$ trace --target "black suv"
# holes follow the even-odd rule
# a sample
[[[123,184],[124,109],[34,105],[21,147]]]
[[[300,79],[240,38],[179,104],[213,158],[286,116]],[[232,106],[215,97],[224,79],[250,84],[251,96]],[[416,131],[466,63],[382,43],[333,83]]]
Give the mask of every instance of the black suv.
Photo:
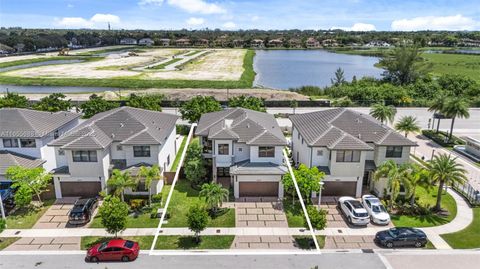
[[[90,221],[94,211],[97,205],[97,199],[93,198],[89,198],[87,199],[80,199],[75,202],[74,206],[70,212],[69,215],[69,224],[73,225],[84,224],[88,223]]]

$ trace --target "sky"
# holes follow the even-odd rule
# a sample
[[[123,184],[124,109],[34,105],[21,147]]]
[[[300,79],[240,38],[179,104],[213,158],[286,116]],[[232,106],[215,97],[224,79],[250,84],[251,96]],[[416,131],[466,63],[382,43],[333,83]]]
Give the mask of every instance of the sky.
[[[80,28],[107,29],[109,23],[113,29],[137,29],[156,30],[217,28],[227,30],[250,29],[276,30],[291,29],[338,29],[360,31],[407,31],[430,30],[480,30],[480,0],[318,0],[0,0],[0,26],[5,27],[76,29]]]

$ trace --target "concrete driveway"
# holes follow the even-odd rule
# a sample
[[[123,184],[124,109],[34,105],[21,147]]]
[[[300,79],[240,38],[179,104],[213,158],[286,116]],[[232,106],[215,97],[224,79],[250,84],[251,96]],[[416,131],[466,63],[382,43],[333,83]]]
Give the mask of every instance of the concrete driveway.
[[[45,250],[80,250],[80,245],[81,237],[41,237],[35,238],[29,237],[21,238],[3,250],[8,251],[22,251]]]
[[[374,236],[327,236],[325,241],[325,245],[324,249],[378,249],[379,247],[373,242]]]
[[[68,216],[70,211],[73,207],[75,202],[78,198],[64,198],[60,199],[57,199],[53,205],[49,208],[33,227],[35,229],[44,229],[67,228],[85,227],[89,224],[83,225],[72,225],[68,224]],[[97,211],[95,210],[94,217]]]

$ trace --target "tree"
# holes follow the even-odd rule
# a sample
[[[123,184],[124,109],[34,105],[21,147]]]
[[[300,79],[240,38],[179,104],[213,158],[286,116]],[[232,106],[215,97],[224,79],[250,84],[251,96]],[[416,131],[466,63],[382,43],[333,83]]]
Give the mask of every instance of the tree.
[[[314,229],[319,230],[323,230],[326,226],[327,222],[326,215],[326,211],[322,209],[318,210],[316,206],[310,205],[309,204],[306,208],[307,213],[310,219],[311,224],[313,228]],[[304,215],[304,223],[305,227],[308,227],[308,224],[306,220],[306,217]]]
[[[263,99],[252,96],[240,95],[242,96],[239,96],[233,97],[228,100],[228,106],[231,107],[239,107],[258,111],[262,112],[266,112],[266,110]]]
[[[182,119],[187,120],[191,123],[198,122],[201,116],[206,113],[218,111],[222,110],[220,103],[212,96],[195,96],[188,101],[184,103],[180,109],[180,112],[182,116]]]
[[[149,194],[149,205],[151,205],[151,185],[153,180],[159,180],[161,177],[160,169],[158,165],[152,165],[154,166],[150,167],[141,166],[139,172],[137,181],[142,179],[142,177],[145,181],[145,185],[148,190]]]
[[[20,185],[18,189],[16,191],[14,195],[14,197],[15,205],[21,208],[30,205],[32,198],[33,193],[31,189],[25,185]]]
[[[293,170],[300,192],[303,198],[307,200],[307,204],[310,200],[309,198],[312,192],[318,192],[320,189],[320,182],[323,178],[325,174],[323,172],[319,171],[317,167],[308,168],[305,164],[300,164],[298,168]],[[294,196],[296,191],[294,187],[294,182],[289,172],[283,176],[282,181],[285,191],[293,196]]]
[[[441,211],[441,203],[443,186],[446,184],[461,183],[465,182],[467,179],[466,174],[465,176],[466,171],[461,164],[456,162],[456,157],[452,157],[446,154],[440,154],[433,157],[431,161],[427,163],[427,167],[429,171],[430,176],[433,182],[438,184],[438,188],[437,199],[435,207],[435,211]]]
[[[28,100],[25,96],[21,96],[17,93],[7,91],[3,97],[0,97],[0,108],[25,108],[29,107]]]
[[[134,187],[138,184],[133,180],[128,171],[122,173],[120,170],[116,169],[115,168],[112,172],[112,176],[110,178],[107,182],[108,186],[113,188],[114,194],[121,197],[121,200],[123,203],[124,199],[124,193],[125,189]]]
[[[187,220],[189,229],[195,233],[196,242],[199,243],[200,238],[199,237],[200,232],[201,232],[207,227],[209,219],[208,214],[201,206],[197,204],[190,207],[189,211],[187,214]]]
[[[410,132],[418,132],[420,131],[420,127],[417,121],[416,117],[412,116],[404,116],[396,123],[395,128],[396,130],[401,131],[405,133],[405,137],[407,137]]]
[[[48,174],[43,167],[31,168],[27,168],[19,166],[13,166],[6,169],[6,177],[12,180],[12,188],[21,187],[30,189],[31,193],[35,194],[39,202],[42,203],[41,194],[46,191],[48,184],[52,181],[52,176],[49,172]]]
[[[101,220],[102,225],[103,225],[108,233],[115,234],[116,238],[118,233],[126,229],[127,220],[128,212],[128,205],[117,197],[108,195],[110,196],[106,196],[102,204],[99,209],[99,213]]]
[[[344,74],[344,70],[343,69],[339,67],[335,72],[335,77],[331,79],[331,84],[335,85],[333,86],[338,86],[344,84],[346,82]]]
[[[71,99],[65,100],[66,96],[64,94],[60,93],[53,93],[48,96],[41,98],[39,102],[32,107],[36,110],[52,112],[65,111],[69,111],[72,107]]]
[[[428,109],[428,111],[436,113],[441,114],[444,109],[445,103],[445,98],[446,98],[445,94],[440,93],[440,95],[439,95],[435,98],[434,99],[430,105],[430,106]],[[438,118],[437,128],[437,132],[438,134],[440,123],[440,118]]]
[[[295,100],[291,100],[289,103],[290,106],[293,110],[293,114],[295,114],[296,110],[296,109],[298,106],[298,101],[294,99]]]
[[[405,177],[403,181],[406,190],[406,194],[405,196],[407,199],[410,198],[410,206],[413,207],[415,203],[416,193],[417,186],[421,186],[430,187],[430,179],[428,171],[424,168],[417,164],[411,163],[406,164]]]
[[[385,79],[399,85],[406,85],[414,82],[420,77],[426,73],[427,69],[425,64],[420,56],[420,52],[417,47],[399,46],[394,49],[392,53],[381,59],[380,64],[386,70],[383,75],[384,75]]]
[[[193,159],[186,163],[184,167],[184,171],[186,179],[188,180],[194,185],[198,186],[203,180],[206,174],[206,171],[203,159]]]
[[[393,208],[393,204],[397,197],[400,191],[400,188],[403,183],[405,176],[405,167],[399,166],[393,160],[388,160],[381,164],[378,168],[374,175],[374,179],[378,181],[381,178],[387,178],[387,188],[390,195],[390,199],[389,206],[391,210]]]
[[[371,109],[369,114],[376,119],[380,121],[381,121],[382,124],[385,123],[391,122],[392,123],[396,114],[396,108],[390,105],[388,106],[381,104],[374,104]]]
[[[131,93],[127,102],[127,106],[144,109],[156,111],[162,111],[161,102],[163,101],[164,97],[163,95],[157,94],[139,95]]]
[[[118,107],[119,105],[116,103],[107,101],[102,97],[95,94],[92,94],[87,102],[83,103],[80,107],[84,115],[84,118],[89,118],[93,116],[98,113],[110,110]]]
[[[223,202],[228,200],[229,194],[229,190],[225,188],[222,187],[222,185],[215,183],[206,183],[202,185],[202,189],[199,193],[200,197],[204,197],[207,205],[212,211],[214,215],[218,213],[218,208],[222,206]]]
[[[449,136],[449,140],[451,141],[453,132],[454,124],[456,118],[468,118],[470,117],[469,110],[469,104],[467,100],[462,97],[453,97],[446,100],[442,111],[444,115],[451,119],[451,124]]]

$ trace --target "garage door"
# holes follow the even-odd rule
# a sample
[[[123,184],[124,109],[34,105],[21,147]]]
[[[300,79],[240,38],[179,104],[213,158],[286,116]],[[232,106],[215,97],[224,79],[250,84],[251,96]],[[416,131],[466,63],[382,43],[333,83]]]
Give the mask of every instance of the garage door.
[[[240,182],[239,185],[239,196],[242,197],[276,197],[278,196],[278,192],[279,184],[278,182]]]
[[[324,184],[324,188],[322,191],[322,195],[329,196],[351,196],[355,197],[356,195],[356,182],[330,182],[324,181],[325,185]]]
[[[94,197],[98,195],[101,190],[101,186],[100,182],[61,182],[61,188],[62,196],[65,197]]]

